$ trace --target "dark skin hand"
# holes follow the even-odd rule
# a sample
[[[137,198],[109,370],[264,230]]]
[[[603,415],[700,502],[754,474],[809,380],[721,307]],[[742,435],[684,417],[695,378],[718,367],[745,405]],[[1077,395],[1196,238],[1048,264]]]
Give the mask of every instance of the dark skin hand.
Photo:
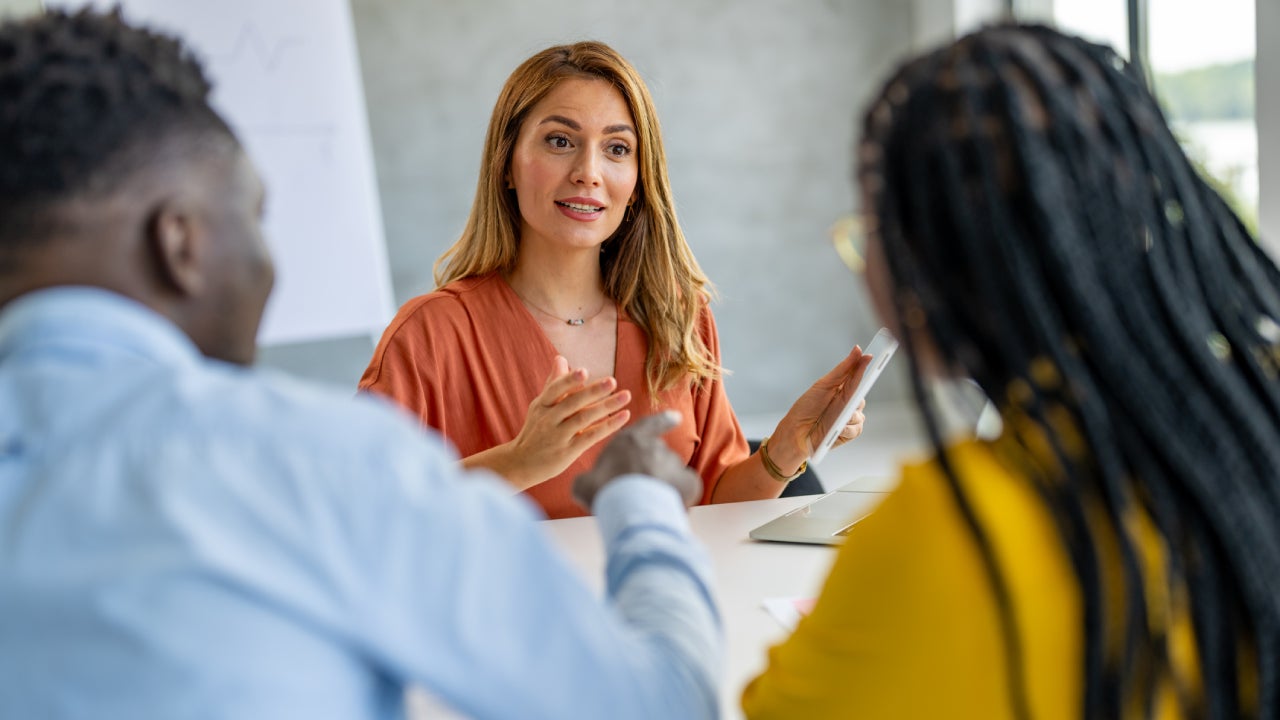
[[[597,494],[604,486],[622,475],[639,473],[666,482],[677,490],[686,506],[696,505],[702,494],[702,479],[674,453],[661,437],[680,423],[680,414],[669,410],[645,417],[617,433],[601,453],[593,468],[575,478],[572,491],[575,500],[589,510]]]

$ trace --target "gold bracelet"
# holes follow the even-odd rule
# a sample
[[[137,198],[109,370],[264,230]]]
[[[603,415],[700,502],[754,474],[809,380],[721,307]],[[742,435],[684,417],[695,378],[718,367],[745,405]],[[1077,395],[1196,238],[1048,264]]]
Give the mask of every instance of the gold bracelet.
[[[806,471],[807,467],[807,460],[803,462],[793,475],[788,476],[774,463],[767,450],[767,445],[770,438],[767,436],[761,440],[759,447],[759,454],[763,465],[766,470],[777,482],[788,483],[796,479]]]

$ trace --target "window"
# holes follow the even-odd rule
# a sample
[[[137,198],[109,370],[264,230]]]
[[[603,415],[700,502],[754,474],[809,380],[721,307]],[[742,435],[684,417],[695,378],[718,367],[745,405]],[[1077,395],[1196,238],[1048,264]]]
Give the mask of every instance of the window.
[[[1054,23],[1061,31],[1079,35],[1091,41],[1108,45],[1124,57],[1129,58],[1129,24],[1126,0],[1058,0],[1053,3],[1052,14]]]
[[[1150,3],[1148,23],[1149,62],[1154,88],[1189,156],[1199,163],[1240,216],[1256,233],[1258,217],[1258,138],[1255,117],[1255,61],[1256,23],[1254,0],[1216,0],[1211,3],[1189,0],[1165,0]]]
[[[1053,3],[1052,15],[1059,28],[1111,46],[1128,57],[1130,52],[1130,7],[1141,8],[1136,35],[1143,39],[1142,64],[1147,68],[1155,92],[1186,152],[1253,231],[1258,231],[1259,197],[1259,156],[1255,106],[1256,0],[1169,0],[1128,2],[1124,0],[1059,0]]]

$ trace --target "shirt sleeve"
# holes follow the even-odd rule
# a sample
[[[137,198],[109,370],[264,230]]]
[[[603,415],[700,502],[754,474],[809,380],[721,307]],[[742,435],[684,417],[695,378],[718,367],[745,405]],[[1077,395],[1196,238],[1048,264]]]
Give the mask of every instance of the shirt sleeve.
[[[532,504],[510,494],[498,478],[482,474],[466,477],[445,451],[434,451],[419,439],[399,437],[395,461],[384,469],[388,482],[356,499],[344,498],[342,523],[350,551],[333,576],[346,579],[341,595],[368,654],[393,677],[422,684],[454,708],[473,717],[570,718],[718,717],[718,675],[722,651],[720,623],[712,600],[707,559],[688,529],[685,510],[676,492],[664,483],[637,475],[618,479],[601,490],[595,504],[607,556],[607,598],[603,602],[588,589],[542,531]]]
[[[419,310],[424,300],[405,304],[381,337],[371,359],[358,384],[359,391],[374,393],[389,399],[418,417],[424,425],[442,431],[443,414],[438,406],[435,378],[439,376],[433,345],[428,339],[433,335],[426,326],[427,315]]]
[[[741,704],[750,719],[889,717],[1008,718],[998,620],[988,596],[978,556],[941,486],[923,488],[905,482],[868,518],[858,524],[844,544],[811,614],[802,620],[791,637],[770,651],[767,670],[746,687]]]
[[[906,467],[901,484],[874,513],[857,525],[844,543],[812,613],[800,622],[792,636],[770,651],[768,669],[746,687],[741,703],[751,720],[902,717],[998,720],[1013,717],[1006,650],[998,606],[975,539],[958,509],[950,487],[935,462]],[[950,457],[992,548],[1011,597],[1014,626],[1019,634],[1030,716],[1053,720],[1080,717],[1080,625],[1078,585],[1050,514],[1030,485],[1004,470],[976,443],[955,448]]]
[[[746,440],[727,395],[722,378],[718,377],[701,383],[694,388],[694,410],[698,426],[699,442],[689,464],[704,479],[704,493],[699,504],[709,504],[720,479],[729,467],[740,462],[750,454]],[[713,314],[708,305],[704,310],[701,318],[703,338],[717,366],[722,363],[717,330]]]

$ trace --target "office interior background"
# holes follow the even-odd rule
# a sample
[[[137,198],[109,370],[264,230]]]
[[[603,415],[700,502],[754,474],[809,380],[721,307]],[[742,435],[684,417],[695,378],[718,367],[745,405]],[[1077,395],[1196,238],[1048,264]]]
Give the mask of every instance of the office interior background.
[[[1186,147],[1277,257],[1280,253],[1280,3],[1273,0],[876,0],[653,0],[641,3],[606,0],[574,8],[542,0],[350,0],[350,6],[376,169],[377,186],[395,306],[433,288],[432,263],[457,237],[469,213],[488,116],[504,79],[524,58],[549,45],[585,39],[603,39],[632,61],[649,84],[660,115],[679,218],[698,260],[720,293],[715,309],[730,397],[750,437],[766,434],[796,396],[878,328],[859,276],[840,260],[841,221],[860,212],[852,177],[852,148],[863,107],[889,72],[906,57],[988,22],[1008,17],[1043,22],[1107,43],[1144,65]],[[871,395],[867,435],[840,456],[841,473],[888,474],[901,455],[922,446],[905,380],[906,359],[898,359]],[[262,364],[353,391],[382,327],[365,334],[262,347]],[[36,0],[0,0],[0,12],[30,12]]]

